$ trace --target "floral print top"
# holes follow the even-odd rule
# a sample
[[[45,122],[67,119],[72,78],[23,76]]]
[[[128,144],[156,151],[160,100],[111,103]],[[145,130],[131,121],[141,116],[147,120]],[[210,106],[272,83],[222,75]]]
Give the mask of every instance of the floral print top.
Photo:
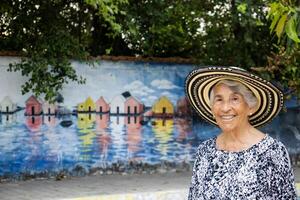
[[[297,199],[294,181],[294,177],[290,162],[288,153],[284,145],[267,134],[263,140],[246,150],[238,152],[230,152],[216,149],[216,137],[203,142],[199,147],[196,156],[188,199],[189,200],[196,200],[219,199],[233,200],[256,199],[292,200]]]

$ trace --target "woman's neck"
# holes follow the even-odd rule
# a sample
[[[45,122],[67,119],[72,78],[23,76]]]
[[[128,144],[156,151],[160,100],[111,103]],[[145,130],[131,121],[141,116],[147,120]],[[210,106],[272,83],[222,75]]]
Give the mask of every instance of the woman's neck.
[[[225,132],[222,132],[217,138],[216,144],[218,149],[222,150],[231,151],[239,151],[244,150],[249,148],[260,141],[265,137],[265,134],[264,134],[249,124],[250,125],[239,129],[238,131],[234,130]]]

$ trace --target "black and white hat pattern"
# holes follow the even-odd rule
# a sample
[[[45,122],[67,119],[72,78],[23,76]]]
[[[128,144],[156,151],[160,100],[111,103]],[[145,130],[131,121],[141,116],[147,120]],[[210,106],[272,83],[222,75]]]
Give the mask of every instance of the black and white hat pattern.
[[[185,86],[186,94],[191,104],[200,116],[209,122],[213,124],[217,125],[211,111],[209,97],[211,90],[215,84],[222,80],[232,80],[237,81],[241,83],[251,90],[258,100],[258,104],[255,111],[249,117],[249,121],[254,127],[258,127],[264,125],[270,121],[278,114],[281,109],[283,105],[283,94],[280,89],[273,84],[268,81],[246,71],[240,68],[234,67],[207,67],[194,70],[188,75],[186,79]]]

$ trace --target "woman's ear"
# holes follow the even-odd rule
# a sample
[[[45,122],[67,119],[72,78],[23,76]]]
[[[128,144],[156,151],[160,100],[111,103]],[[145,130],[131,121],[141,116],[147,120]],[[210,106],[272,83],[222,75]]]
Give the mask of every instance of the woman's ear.
[[[249,117],[255,112],[256,108],[257,107],[250,107],[248,115]]]

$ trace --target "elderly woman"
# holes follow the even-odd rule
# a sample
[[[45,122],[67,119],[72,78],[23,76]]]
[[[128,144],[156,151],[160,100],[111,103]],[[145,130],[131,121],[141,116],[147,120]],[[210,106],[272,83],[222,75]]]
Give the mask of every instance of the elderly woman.
[[[289,199],[296,199],[296,194],[294,184],[294,178],[287,150],[283,144],[267,134],[262,132],[256,128],[267,123],[275,117],[283,106],[283,94],[278,88],[269,82],[238,68],[214,67],[196,69],[190,73],[186,80],[186,92],[191,104],[201,117],[213,124],[219,126],[221,132],[218,136],[203,142],[199,147],[196,156],[188,199],[190,200],[213,199],[272,199],[276,200]]]

